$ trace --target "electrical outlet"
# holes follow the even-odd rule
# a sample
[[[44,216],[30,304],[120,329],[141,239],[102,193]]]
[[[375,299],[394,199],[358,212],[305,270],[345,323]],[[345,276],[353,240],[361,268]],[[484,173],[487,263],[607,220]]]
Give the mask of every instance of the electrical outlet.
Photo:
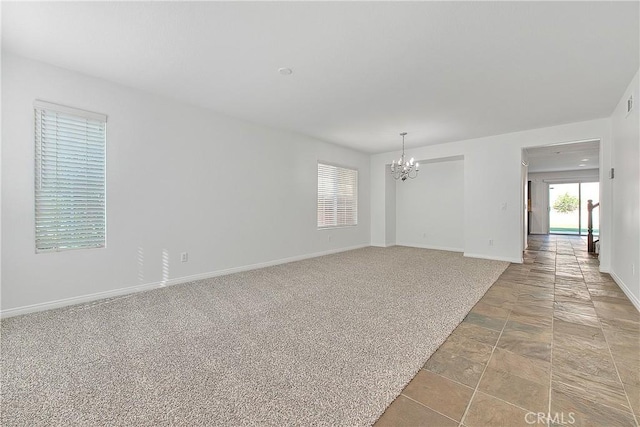
[[[493,246],[493,239],[489,239],[488,243],[490,245],[488,246]]]
[[[332,241],[332,236],[330,233],[327,237],[328,241]]]
[[[188,253],[186,252],[182,252],[181,255],[181,262],[187,262],[188,260]]]
[[[426,238],[427,237],[427,233],[423,233],[423,238]]]

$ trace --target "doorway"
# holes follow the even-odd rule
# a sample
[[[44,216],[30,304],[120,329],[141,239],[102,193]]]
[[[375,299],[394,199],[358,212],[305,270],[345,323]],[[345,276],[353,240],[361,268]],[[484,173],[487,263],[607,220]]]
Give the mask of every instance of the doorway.
[[[574,183],[558,183],[549,185],[549,202],[548,206],[549,218],[549,234],[584,235],[588,235],[588,200],[592,200],[594,204],[599,202],[599,182],[576,182]],[[595,209],[593,212],[592,222],[594,235],[599,235],[599,209]]]

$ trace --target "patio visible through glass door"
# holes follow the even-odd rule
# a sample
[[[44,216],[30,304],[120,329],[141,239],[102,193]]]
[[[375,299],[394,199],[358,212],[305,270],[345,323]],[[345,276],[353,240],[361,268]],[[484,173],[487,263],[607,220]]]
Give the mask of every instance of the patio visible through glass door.
[[[578,183],[571,183],[567,184],[553,184],[549,186],[549,232],[563,234],[580,234],[580,189]]]
[[[595,182],[593,183],[573,183],[553,184],[549,186],[549,232],[553,234],[564,234],[587,235],[588,219],[587,201],[592,200],[594,204],[599,202],[599,183]],[[599,209],[594,209],[593,214],[593,231],[594,235],[599,235]]]

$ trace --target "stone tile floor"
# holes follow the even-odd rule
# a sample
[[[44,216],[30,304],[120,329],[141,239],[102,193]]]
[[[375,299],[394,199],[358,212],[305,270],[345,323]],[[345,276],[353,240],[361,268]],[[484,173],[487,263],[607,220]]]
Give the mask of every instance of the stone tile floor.
[[[640,314],[608,274],[599,273],[599,260],[586,252],[586,238],[570,236],[531,236],[523,264],[511,264],[391,405],[377,422],[376,426],[572,426],[637,426],[640,419]]]

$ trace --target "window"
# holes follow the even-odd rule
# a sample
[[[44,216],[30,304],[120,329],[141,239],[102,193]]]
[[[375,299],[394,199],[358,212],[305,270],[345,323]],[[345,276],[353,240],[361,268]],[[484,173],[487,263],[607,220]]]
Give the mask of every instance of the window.
[[[327,228],[357,225],[357,200],[358,174],[357,170],[344,168],[320,163],[318,163],[318,187],[317,210],[317,224],[318,228]]]
[[[105,204],[106,116],[43,102],[37,100],[34,104],[35,120],[35,229],[36,253],[83,248],[105,247],[106,213]]]

